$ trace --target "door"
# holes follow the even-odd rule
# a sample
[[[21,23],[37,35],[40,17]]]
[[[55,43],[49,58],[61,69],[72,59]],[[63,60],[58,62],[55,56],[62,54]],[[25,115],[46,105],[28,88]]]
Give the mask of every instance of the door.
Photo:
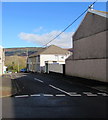
[[[46,73],[49,73],[48,68],[48,63],[45,63]]]

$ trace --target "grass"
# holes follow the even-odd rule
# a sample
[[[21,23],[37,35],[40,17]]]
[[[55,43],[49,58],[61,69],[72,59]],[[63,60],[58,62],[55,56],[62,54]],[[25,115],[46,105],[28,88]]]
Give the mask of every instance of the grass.
[[[14,72],[15,72],[23,68],[26,68],[26,56],[18,56],[14,55],[16,56],[6,56],[5,59],[5,67],[6,65],[9,69],[10,70]]]

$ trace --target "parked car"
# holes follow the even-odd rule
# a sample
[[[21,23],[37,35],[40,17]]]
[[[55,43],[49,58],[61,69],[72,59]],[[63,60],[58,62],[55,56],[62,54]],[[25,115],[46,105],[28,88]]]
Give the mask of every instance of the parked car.
[[[27,69],[21,69],[20,72],[27,72]]]
[[[8,71],[8,73],[12,73],[12,71]]]

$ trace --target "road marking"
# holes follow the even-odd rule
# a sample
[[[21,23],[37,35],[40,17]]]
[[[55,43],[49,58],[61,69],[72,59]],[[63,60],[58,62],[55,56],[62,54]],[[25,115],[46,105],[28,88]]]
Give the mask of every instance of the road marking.
[[[26,75],[21,75],[21,77],[28,76]]]
[[[88,96],[99,96],[96,94],[94,94],[90,92],[83,92],[83,94],[86,94]]]
[[[54,96],[51,94],[43,94],[43,96]]]
[[[59,89],[60,91],[65,92],[65,94],[57,94],[55,95],[56,97],[63,97],[63,96],[67,96],[65,94],[67,94],[72,97],[82,96],[81,94],[78,94],[76,92],[69,92],[69,93],[64,91],[60,89],[55,87],[54,86],[50,85],[52,87],[56,89]],[[102,95],[102,96],[108,96],[108,94],[105,93],[97,93],[97,94],[94,94],[90,92],[83,92],[83,94],[87,95],[87,96],[91,96],[92,97],[92,96],[98,96],[98,95]],[[29,95],[19,95],[19,96],[15,96],[16,98],[29,97]],[[53,94],[42,94],[43,96],[45,96],[45,97],[51,97],[51,96],[55,96]],[[31,97],[40,97],[41,96],[41,94],[33,94],[33,95],[30,95]],[[71,93],[69,94],[69,93]],[[97,94],[98,94],[98,95]]]
[[[42,83],[43,83],[43,81],[39,79],[35,78],[33,79],[37,81],[38,81]]]
[[[68,92],[71,94],[77,94],[77,92]]]
[[[97,90],[101,92],[104,92],[108,93],[106,90],[99,90],[101,89],[94,87],[90,87],[93,89]]]
[[[61,89],[49,84],[49,86],[55,89],[68,95],[71,96],[71,94]]]
[[[104,93],[96,93],[101,95],[104,96],[108,96],[108,94]]]
[[[99,96],[96,94],[87,94],[87,96]]]
[[[68,92],[72,95],[70,96],[83,96],[81,94],[77,94],[77,92]]]
[[[55,96],[67,96],[63,94],[62,94],[58,94]]]
[[[18,96],[14,96],[17,98],[22,97],[28,97],[28,95],[22,95]]]
[[[90,94],[92,92],[83,92],[83,94]]]
[[[33,94],[35,95],[30,95],[31,97],[40,96],[42,95],[39,94]]]
[[[71,94],[71,96],[83,96],[80,94]]]

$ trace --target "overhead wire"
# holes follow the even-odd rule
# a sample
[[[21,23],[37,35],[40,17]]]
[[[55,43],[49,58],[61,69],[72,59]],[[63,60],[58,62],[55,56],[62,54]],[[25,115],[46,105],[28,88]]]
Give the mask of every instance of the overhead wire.
[[[89,9],[99,0],[95,0],[91,5],[89,5],[87,9],[77,17],[74,21],[70,24],[63,30],[57,35],[52,39],[50,41],[43,45],[43,47],[47,47],[46,46],[57,38],[63,33],[71,26],[83,15],[88,11],[88,9]],[[37,51],[41,51],[39,50],[44,49],[42,47]],[[32,55],[31,54],[31,56],[32,56]]]
[[[84,12],[80,15],[70,24],[63,30],[56,36],[47,43],[44,45],[42,46],[47,46],[47,45],[58,37],[64,32],[77,21],[82,15],[88,11],[88,9],[92,7],[97,1],[97,0],[91,4]]]

